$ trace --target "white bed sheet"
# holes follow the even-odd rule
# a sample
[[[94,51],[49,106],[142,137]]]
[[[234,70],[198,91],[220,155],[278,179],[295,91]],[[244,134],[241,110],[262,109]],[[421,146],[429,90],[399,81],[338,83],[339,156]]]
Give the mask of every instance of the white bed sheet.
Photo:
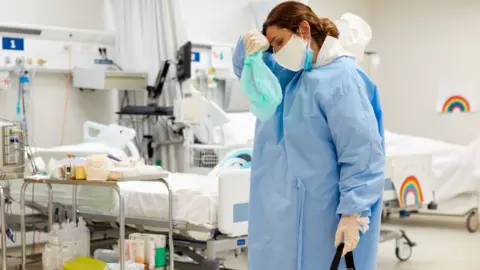
[[[253,141],[255,129],[256,119],[254,115],[249,112],[240,112],[238,113],[228,113],[228,117],[230,118],[230,122],[229,122],[223,126],[224,137],[225,145],[236,145],[247,144],[251,141]]]
[[[193,174],[175,173],[171,173],[167,180],[173,192],[173,217],[175,221],[186,222],[212,229],[217,227],[218,184],[218,178]],[[168,220],[168,194],[167,190],[163,184],[158,182],[126,182],[119,183],[121,192],[125,201],[125,214],[129,217],[154,218]],[[114,212],[118,211],[118,200],[114,199]]]

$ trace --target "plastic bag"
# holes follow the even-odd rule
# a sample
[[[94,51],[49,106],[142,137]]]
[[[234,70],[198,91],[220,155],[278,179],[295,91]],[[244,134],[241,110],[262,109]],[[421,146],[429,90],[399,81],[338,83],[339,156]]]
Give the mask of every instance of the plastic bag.
[[[240,80],[241,90],[247,95],[251,102],[250,111],[259,119],[263,121],[268,120],[273,116],[278,106],[282,100],[282,91],[281,86],[277,78],[263,61],[262,52],[257,52],[246,57]]]

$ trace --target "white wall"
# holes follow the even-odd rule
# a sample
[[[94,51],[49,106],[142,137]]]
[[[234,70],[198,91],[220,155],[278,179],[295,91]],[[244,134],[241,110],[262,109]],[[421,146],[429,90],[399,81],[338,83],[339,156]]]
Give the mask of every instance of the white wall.
[[[6,0],[0,0],[0,21],[26,24],[49,25],[65,27],[98,30],[104,30],[104,4],[102,0],[19,0],[14,1]],[[67,84],[65,75],[54,75],[36,74],[33,97],[33,106],[28,110],[34,113],[34,117],[30,119],[30,129],[33,133],[33,137],[38,146],[46,147],[60,145],[61,129],[64,110],[64,103]],[[65,140],[64,143],[75,143],[81,140],[81,128],[84,120],[91,120],[106,123],[110,122],[113,116],[113,109],[109,109],[111,94],[99,91],[93,92],[81,92],[76,89],[70,89]],[[7,93],[0,93],[0,116],[15,119],[16,93],[16,84],[13,84],[13,92]]]
[[[184,36],[190,40],[195,42],[205,41],[223,44],[234,44],[240,35],[255,27],[254,18],[250,10],[250,2],[265,1],[263,0],[178,0],[177,13],[177,20],[179,32],[186,32],[186,35],[180,33],[182,37]],[[328,17],[334,20],[338,19],[344,12],[352,12],[366,17],[370,17],[370,4],[371,0],[309,0],[308,3],[320,17]],[[277,3],[280,0],[270,0]]]
[[[200,1],[196,0],[179,0],[179,4],[176,8],[178,13],[177,18],[178,30],[186,32],[181,35],[193,42],[209,42],[219,44],[234,44],[238,39],[241,34],[251,29],[254,25],[253,16],[249,13],[249,0],[204,0]]]
[[[64,27],[100,30],[104,29],[104,15],[103,0],[43,0],[39,1],[33,0],[0,0],[0,22],[6,22],[32,24],[47,25]]]
[[[372,0],[337,0],[333,1],[329,0],[310,0],[309,4],[318,16],[323,17],[327,17],[334,21],[338,20],[342,14],[348,12],[356,14],[364,18],[367,22],[370,21],[372,13],[371,4]]]
[[[380,68],[374,77],[379,86],[385,114],[385,125],[391,131],[445,140],[454,143],[466,144],[480,135],[480,114],[465,114],[441,115],[436,112],[436,88],[443,82],[458,82],[474,80],[480,87],[478,63],[480,56],[479,46],[480,42],[480,32],[477,27],[480,23],[480,1],[472,0],[425,0],[421,1],[411,0],[398,0],[394,1],[374,0],[372,6],[373,10],[372,25],[374,36],[372,47],[378,51],[381,57]]]

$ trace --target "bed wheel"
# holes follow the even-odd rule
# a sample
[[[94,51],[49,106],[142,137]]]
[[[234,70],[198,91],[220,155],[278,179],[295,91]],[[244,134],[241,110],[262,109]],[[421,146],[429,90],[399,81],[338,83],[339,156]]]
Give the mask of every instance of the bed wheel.
[[[201,270],[219,270],[220,268],[220,261],[218,260],[214,260],[214,261],[206,259],[205,259],[202,264]]]
[[[438,208],[438,204],[435,202],[433,201],[429,203],[427,207],[429,210],[437,210]]]
[[[413,248],[411,245],[406,242],[402,241],[397,241],[397,245],[395,251],[396,257],[401,261],[406,261],[412,256]]]
[[[381,222],[388,221],[390,218],[391,213],[387,210],[383,210],[382,213],[381,218]]]
[[[399,213],[399,217],[402,218],[408,217],[410,216],[410,212],[406,210],[400,210]]]
[[[468,216],[466,221],[466,225],[467,229],[470,233],[473,233],[477,231],[480,225],[479,217],[477,211],[472,211]]]

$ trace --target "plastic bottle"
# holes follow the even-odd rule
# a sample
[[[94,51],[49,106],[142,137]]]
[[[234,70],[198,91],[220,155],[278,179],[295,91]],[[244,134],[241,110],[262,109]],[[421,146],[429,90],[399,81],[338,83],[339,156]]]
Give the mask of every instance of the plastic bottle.
[[[42,263],[43,269],[48,270],[58,270],[62,269],[63,261],[62,262],[61,252],[60,229],[60,224],[53,224],[52,229],[50,233],[49,240],[42,254]]]
[[[76,229],[77,233],[75,234],[79,236],[77,236],[80,240],[80,244],[79,248],[81,256],[91,257],[90,256],[90,231],[86,225],[86,223],[82,217],[79,218],[78,226]]]
[[[72,170],[73,170],[72,165],[72,161],[71,163],[72,157],[72,155],[70,154],[68,154],[65,166],[65,175],[67,180],[69,180],[73,179]]]
[[[49,244],[56,245],[60,245],[60,225],[57,223],[56,223],[52,225],[52,231],[50,232],[49,243]]]
[[[66,222],[62,223],[62,229],[60,230],[61,248],[61,254],[63,262],[62,265],[67,262],[75,258],[76,258],[76,249],[77,251],[75,237],[74,233],[75,225],[76,224],[69,222]]]
[[[28,94],[30,91],[30,80],[29,76],[28,71],[25,71],[23,75],[20,76],[20,83],[22,87],[22,94]]]
[[[75,155],[71,155],[69,160],[71,169],[71,175],[72,179],[76,179],[76,168],[75,159]]]
[[[53,265],[53,261],[51,257],[51,256],[53,253],[49,245],[47,244],[45,247],[45,248],[42,253],[42,269],[47,270],[54,270]]]

